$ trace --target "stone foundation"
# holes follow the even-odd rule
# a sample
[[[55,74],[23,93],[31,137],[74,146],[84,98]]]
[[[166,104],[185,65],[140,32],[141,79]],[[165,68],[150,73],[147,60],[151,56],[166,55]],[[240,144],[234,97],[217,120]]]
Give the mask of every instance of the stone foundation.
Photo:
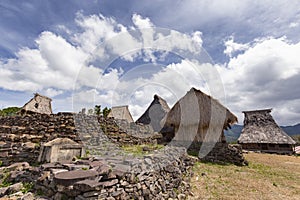
[[[202,161],[211,162],[215,163],[224,164],[230,164],[228,163],[234,164],[240,166],[248,165],[248,163],[245,159],[243,155],[241,146],[239,145],[232,145],[225,143],[216,143],[212,150],[206,155],[202,158],[199,159]]]

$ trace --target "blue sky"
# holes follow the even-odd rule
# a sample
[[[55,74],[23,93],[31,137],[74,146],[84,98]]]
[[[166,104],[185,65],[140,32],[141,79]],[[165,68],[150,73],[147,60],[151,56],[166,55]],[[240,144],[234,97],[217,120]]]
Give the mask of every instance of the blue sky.
[[[300,122],[300,88],[300,61],[297,53],[300,52],[300,1],[294,0],[285,1],[215,0],[185,0],[127,1],[73,0],[57,1],[32,0],[24,1],[12,0],[8,1],[0,0],[0,107],[13,106],[22,106],[36,91],[52,97],[54,111],[69,111],[98,104],[106,105],[129,104],[131,111],[136,118],[144,111],[155,93],[166,99],[171,105],[193,86],[203,90],[218,99],[238,116],[241,123],[243,118],[241,111],[246,110],[274,107],[273,115],[280,124],[287,125]],[[157,47],[165,49],[170,55],[153,51]],[[145,46],[148,51],[141,51]],[[196,64],[192,58],[197,58]]]

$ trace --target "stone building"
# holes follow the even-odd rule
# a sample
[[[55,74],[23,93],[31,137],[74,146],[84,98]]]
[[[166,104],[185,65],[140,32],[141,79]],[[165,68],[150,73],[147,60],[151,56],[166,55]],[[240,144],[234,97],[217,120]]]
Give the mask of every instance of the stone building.
[[[112,117],[116,119],[123,120],[127,120],[127,122],[134,122],[133,118],[128,108],[128,105],[124,105],[126,106],[118,106],[112,107],[110,112],[107,117]]]
[[[143,115],[135,122],[138,123],[142,123],[140,124],[150,125],[153,129],[154,131],[159,132],[161,129],[162,128],[160,123],[161,121],[166,115],[170,110],[170,109],[166,101],[162,98],[157,95],[154,95],[154,99],[153,100]]]
[[[294,150],[294,145],[297,143],[281,129],[277,124],[270,113],[272,109],[266,109],[262,110],[246,111],[243,112],[245,116],[244,121],[244,127],[238,140],[238,143],[241,144],[243,149],[271,153],[275,153],[292,154]]]
[[[29,113],[31,112],[45,114],[52,114],[52,110],[51,103],[52,99],[48,97],[41,95],[37,93],[35,93],[33,98],[22,107],[20,111],[21,114]]]

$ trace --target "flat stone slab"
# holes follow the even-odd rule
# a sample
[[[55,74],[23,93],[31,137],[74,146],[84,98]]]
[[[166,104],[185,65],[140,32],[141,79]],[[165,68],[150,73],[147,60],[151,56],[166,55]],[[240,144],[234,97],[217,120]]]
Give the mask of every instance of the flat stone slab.
[[[83,181],[76,182],[73,186],[74,189],[77,190],[84,192],[95,190],[99,190],[102,185],[102,183],[95,180],[81,180]]]
[[[64,172],[68,172],[68,170],[66,169],[61,169],[51,168],[50,170],[54,175]]]
[[[92,168],[101,166],[105,164],[107,164],[107,162],[103,160],[104,161],[97,160],[99,161],[92,161],[90,164],[90,165]]]
[[[10,171],[16,170],[20,171],[25,170],[30,168],[30,165],[26,162],[17,162],[19,163],[15,163],[5,168]]]
[[[46,163],[42,165],[41,166],[43,170],[47,170],[57,168],[55,169],[59,168],[63,168],[63,166],[59,163]]]
[[[122,178],[126,173],[130,172],[131,168],[129,165],[117,164],[112,170],[111,174],[112,174],[119,178]]]
[[[72,185],[77,182],[86,179],[93,179],[97,177],[99,173],[97,171],[93,170],[73,170],[75,171],[62,172],[54,175],[54,181],[58,184],[60,184],[66,186]]]

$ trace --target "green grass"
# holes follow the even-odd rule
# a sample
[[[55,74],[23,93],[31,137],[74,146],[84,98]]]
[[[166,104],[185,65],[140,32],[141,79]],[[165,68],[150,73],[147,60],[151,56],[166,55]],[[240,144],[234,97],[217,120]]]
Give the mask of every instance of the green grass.
[[[33,189],[34,185],[34,183],[30,182],[26,182],[24,183],[23,184],[23,188],[20,190],[25,194],[29,192]]]
[[[2,180],[0,186],[0,188],[4,187],[8,187],[8,186],[12,185],[12,183],[8,181],[9,177],[10,177],[10,173],[8,172],[4,172],[2,176]]]

